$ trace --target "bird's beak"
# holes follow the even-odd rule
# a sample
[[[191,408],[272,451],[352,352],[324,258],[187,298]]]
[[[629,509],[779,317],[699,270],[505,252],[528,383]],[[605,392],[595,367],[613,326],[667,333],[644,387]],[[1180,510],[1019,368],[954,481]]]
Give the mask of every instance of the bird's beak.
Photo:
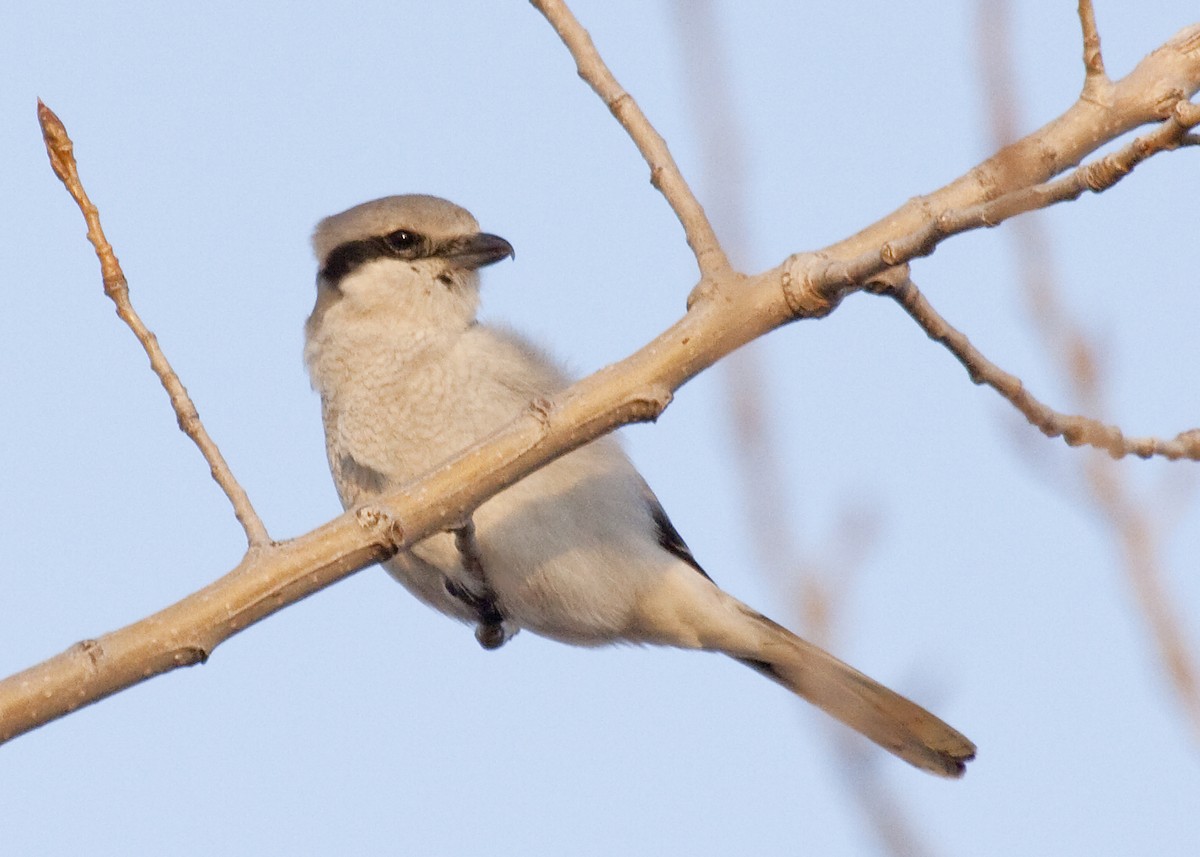
[[[478,233],[451,241],[442,248],[441,254],[456,266],[469,270],[474,270],[497,262],[507,257],[515,258],[515,251],[508,241],[496,235],[485,233]]]

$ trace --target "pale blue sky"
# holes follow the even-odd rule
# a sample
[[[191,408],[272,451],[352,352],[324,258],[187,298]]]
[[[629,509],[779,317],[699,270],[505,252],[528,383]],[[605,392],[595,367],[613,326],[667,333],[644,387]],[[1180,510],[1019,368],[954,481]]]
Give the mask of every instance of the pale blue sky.
[[[624,356],[679,316],[696,272],[678,226],[629,140],[583,83],[552,30],[526,2],[40,4],[0,19],[0,227],[8,284],[0,328],[4,383],[0,673],[6,674],[162,607],[233,567],[243,537],[197,453],[180,433],[134,339],[111,313],[78,213],[48,168],[33,114],[38,95],[62,116],[142,315],[159,336],[212,432],[276,538],[301,534],[339,511],[324,461],[318,406],[300,364],[301,325],[314,297],[308,235],[318,218],[378,195],[421,191],[453,198],[517,248],[517,259],[485,272],[485,313],[532,333],[580,374]],[[753,673],[714,656],[637,649],[578,651],[523,634],[499,652],[482,652],[467,629],[432,613],[374,568],[276,616],[220,647],[207,665],[157,679],[0,747],[0,835],[4,854],[877,854],[831,755],[820,717]],[[886,301],[856,295],[829,319],[780,330],[760,347],[792,496],[775,521],[815,555],[847,509],[875,517],[879,528],[842,616],[836,650],[864,671],[919,698],[978,742],[980,755],[963,782],[939,782],[885,756],[876,762],[936,855],[1197,853],[1200,751],[1169,696],[1113,547],[1071,479],[1082,454],[1037,436]],[[834,240],[962,173],[987,154],[972,2],[718,3],[748,160],[743,192],[752,215],[740,262],[753,271]],[[1200,300],[1194,258],[1200,151],[1155,158],[1116,189],[1045,215],[1066,302],[1104,346],[1113,418],[1130,432],[1170,434],[1197,424]],[[712,373],[687,386],[658,424],[625,432],[631,451],[700,560],[727,589],[793,627],[796,609],[755,566],[734,473],[723,387]],[[932,300],[984,350],[1054,404],[1067,399],[1022,310],[1008,228],[957,238],[913,268]],[[587,1],[574,6],[616,74],[667,138],[686,174],[699,179],[701,148],[688,106],[674,4]],[[1082,75],[1075,3],[1023,0],[1014,18],[1025,131],[1051,119],[1075,98]],[[1096,3],[1113,75],[1198,17],[1194,1]],[[1198,644],[1200,509],[1186,489],[1159,503],[1173,601]],[[1196,468],[1128,461],[1122,469],[1147,494]]]

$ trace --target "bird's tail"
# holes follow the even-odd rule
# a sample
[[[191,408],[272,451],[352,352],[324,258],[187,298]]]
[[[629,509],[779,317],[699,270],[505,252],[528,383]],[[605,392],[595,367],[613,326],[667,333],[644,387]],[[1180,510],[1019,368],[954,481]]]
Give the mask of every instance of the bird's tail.
[[[739,604],[761,630],[761,644],[753,654],[726,652],[736,659],[770,678],[912,765],[941,776],[956,777],[963,775],[966,762],[974,758],[976,747],[970,740],[927,711],[758,613]]]

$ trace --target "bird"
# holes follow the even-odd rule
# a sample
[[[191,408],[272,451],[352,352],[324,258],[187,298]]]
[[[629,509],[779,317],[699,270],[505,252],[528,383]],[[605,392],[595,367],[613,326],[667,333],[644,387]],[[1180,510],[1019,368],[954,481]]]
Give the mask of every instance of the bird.
[[[915,767],[945,777],[961,777],[976,745],[937,717],[722,591],[701,566],[616,438],[608,434],[562,456],[501,491],[475,509],[468,526],[432,535],[385,561],[385,570],[419,599],[450,617],[476,626],[476,635],[486,648],[498,647],[521,629],[563,643],[589,647],[627,642],[723,653],[763,674]],[[318,266],[316,303],[305,324],[304,360],[321,405],[328,461],[341,504],[348,510],[406,485],[519,416],[533,403],[568,387],[569,377],[541,349],[508,327],[479,321],[480,269],[516,255],[508,240],[482,231],[469,211],[440,197],[407,193],[366,202],[319,221],[311,239]]]

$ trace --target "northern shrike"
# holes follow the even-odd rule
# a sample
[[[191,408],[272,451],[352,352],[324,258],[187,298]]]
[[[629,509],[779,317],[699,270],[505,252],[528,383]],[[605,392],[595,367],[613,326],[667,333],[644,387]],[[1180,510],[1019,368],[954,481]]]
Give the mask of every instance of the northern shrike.
[[[920,769],[957,777],[976,750],[970,741],[931,714],[785,629],[719,589],[694,558],[641,476],[613,437],[603,437],[541,468],[482,504],[473,515],[475,538],[457,540],[451,532],[433,535],[384,564],[390,574],[424,602],[450,616],[477,625],[484,645],[496,646],[519,628],[570,644],[589,646],[626,642],[722,652],[767,676]],[[312,240],[319,265],[316,305],[306,324],[305,360],[321,401],[329,462],[340,499],[347,509],[405,484],[514,419],[536,398],[553,395],[569,383],[560,369],[540,350],[510,330],[477,322],[480,268],[514,255],[509,242],[480,230],[474,216],[455,204],[432,196],[404,195],[368,202],[321,221]]]

